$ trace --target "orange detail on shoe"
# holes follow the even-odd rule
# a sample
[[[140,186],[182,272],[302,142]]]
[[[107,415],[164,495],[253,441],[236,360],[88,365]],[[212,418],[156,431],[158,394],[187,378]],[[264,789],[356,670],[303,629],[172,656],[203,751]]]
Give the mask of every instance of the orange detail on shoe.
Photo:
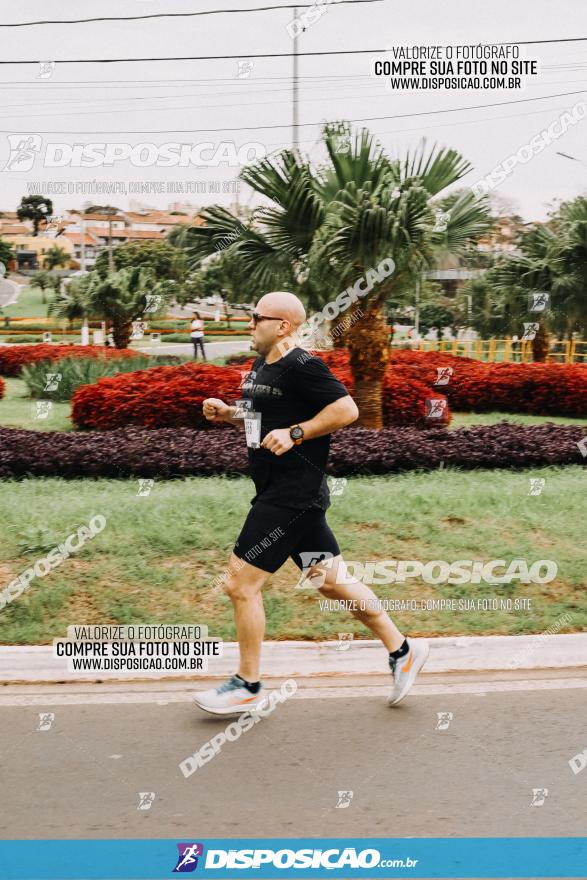
[[[231,705],[237,705],[250,702],[255,700],[256,699],[256,695],[253,696],[249,698],[240,699],[236,699],[232,701]]]
[[[406,665],[402,667],[401,671],[404,672],[408,672],[410,669],[412,664],[413,658],[413,653],[414,652],[410,651],[409,659]]]

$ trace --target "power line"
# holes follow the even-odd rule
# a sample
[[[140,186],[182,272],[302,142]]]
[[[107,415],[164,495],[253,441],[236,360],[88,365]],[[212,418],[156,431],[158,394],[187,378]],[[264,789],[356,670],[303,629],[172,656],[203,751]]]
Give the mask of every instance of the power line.
[[[291,83],[292,75],[272,77],[250,77],[246,81],[235,76],[225,77],[207,77],[168,79],[164,78],[156,79],[121,80],[117,79],[107,80],[83,80],[79,81],[69,80],[61,82],[45,82],[39,83],[30,80],[22,81],[1,81],[2,88],[14,86],[25,86],[29,88],[40,88],[44,91],[49,88],[64,89],[73,88],[73,86],[102,88],[102,84],[116,84],[122,87],[127,83],[129,88],[136,85],[151,85],[155,88],[163,88],[167,85],[155,85],[159,83],[165,84],[185,83],[187,87],[193,85],[212,83],[243,83],[243,89],[251,83],[259,84],[286,81]],[[307,74],[299,76],[301,80],[309,80],[322,82],[326,80],[373,79],[372,74],[333,74],[315,75]]]
[[[372,134],[376,136],[389,135],[395,135],[404,133],[428,131],[434,129],[457,125],[470,125],[498,121],[506,119],[516,119],[524,117],[565,110],[565,106],[556,108],[547,108],[514,115],[510,114],[487,117],[480,120],[479,118],[454,121],[453,120],[433,125],[427,125],[424,129],[420,126],[407,128],[388,130],[379,130],[373,129]],[[317,148],[322,144],[314,138],[309,138],[300,140],[300,144],[310,144]],[[284,148],[283,141],[265,144],[266,148]],[[5,172],[3,176],[10,177],[14,177],[20,179],[20,172]]]
[[[160,89],[173,85],[178,88],[184,88],[202,86],[207,92],[208,84],[215,85],[229,84],[240,85],[241,91],[248,91],[252,85],[272,84],[282,82],[291,84],[292,78],[288,76],[280,77],[255,77],[244,79],[234,76],[230,77],[217,78],[142,80],[102,80],[68,81],[61,83],[40,83],[28,81],[1,82],[2,90],[28,91],[39,89],[43,91],[90,89],[99,89],[103,91],[110,89],[130,89],[140,86],[147,88]],[[351,74],[347,75],[301,75],[299,80],[315,84],[338,82],[344,83],[355,80],[372,80],[373,76],[369,74]]]
[[[460,112],[466,110],[474,110],[502,106],[507,106],[555,98],[587,94],[587,90],[580,90],[570,92],[499,102],[462,107],[373,117],[360,117],[347,120],[349,122],[368,122]],[[129,131],[118,130],[70,131],[51,131],[45,130],[41,133],[54,135],[71,134],[81,135],[90,134],[190,134],[196,132],[205,132],[212,133],[250,131],[289,128],[291,123],[236,127],[207,128],[201,126],[197,128],[184,129],[151,130]],[[315,122],[299,123],[300,127],[311,127],[323,125],[325,120]],[[0,133],[9,134],[18,131],[18,129],[0,130]]]
[[[155,62],[162,61],[198,61],[221,60],[237,60],[249,58],[272,58],[293,57],[294,52],[288,53],[253,53],[233,55],[209,56],[177,56],[126,58],[76,59],[53,59],[56,64],[78,64]],[[386,49],[372,48],[372,49],[299,52],[299,56],[325,56],[365,54],[388,54],[394,50]],[[539,40],[497,42],[491,45],[523,45],[546,44],[587,41],[587,37]],[[22,65],[39,64],[38,58],[31,60],[1,60],[0,65]]]
[[[293,58],[293,51],[285,53],[255,53],[231,55],[201,56],[175,56],[130,58],[82,59],[54,59],[55,64],[97,64],[149,62],[166,61],[198,61],[221,60],[238,60],[250,58]],[[354,54],[384,54],[392,51],[383,49],[314,51],[297,53],[301,56],[330,56]],[[39,59],[32,60],[0,60],[0,65],[38,65]]]
[[[241,81],[242,87],[234,91],[212,91],[208,88],[198,93],[175,93],[142,95],[114,98],[64,98],[48,102],[45,98],[24,103],[19,100],[18,104],[0,106],[0,111],[8,111],[13,108],[21,110],[33,106],[80,104],[91,106],[101,103],[111,104],[116,103],[155,101],[171,98],[220,98],[234,96],[245,97],[290,91],[292,79],[283,77],[287,83],[270,88],[251,89],[250,86],[256,84],[262,85],[261,80]],[[338,88],[343,84],[346,89],[351,88],[361,89],[371,87],[373,83],[373,77],[369,75],[358,75],[359,82],[354,82],[355,77],[351,75],[347,77],[306,77],[307,84],[312,91],[319,86],[321,92]],[[227,107],[244,106],[243,101],[238,104],[203,104],[193,105],[194,109],[202,107],[223,109]],[[239,81],[231,78],[225,81],[237,85]],[[347,97],[347,92],[332,97]],[[366,97],[375,97],[382,96],[380,92]],[[121,111],[114,110],[111,112],[128,112],[127,110]],[[162,89],[166,87],[162,85],[155,88]],[[191,109],[189,107],[173,109]],[[250,102],[246,106],[253,106]],[[25,115],[17,118],[26,118]],[[343,83],[338,82],[342,79]]]
[[[250,83],[260,84],[266,82],[292,81],[292,75],[271,77],[255,77],[245,80],[234,76],[228,77],[171,78],[127,80],[114,79],[70,80],[62,82],[48,82],[36,83],[29,80],[23,81],[1,81],[2,88],[14,88],[18,90],[18,86],[23,86],[23,91],[38,88],[45,90],[83,88],[102,88],[102,85],[114,85],[121,88],[130,88],[135,85],[158,88],[164,88],[156,83],[167,83],[179,84],[184,83],[186,88],[192,85],[228,82],[232,83],[243,82],[243,89]],[[300,75],[299,80],[313,81],[373,79],[371,74],[332,74],[316,75],[306,74]],[[543,70],[558,70],[563,71],[584,69],[587,65],[587,60],[571,64],[565,63],[543,65]]]
[[[68,20],[44,20],[8,23],[1,23],[0,28],[27,27],[41,25],[81,24],[114,21],[133,21],[166,18],[184,18],[222,14],[235,14],[297,8],[303,9],[313,7],[316,3],[304,4],[295,4],[273,5],[239,9],[237,8],[178,13],[159,13],[131,16],[108,16]],[[331,0],[329,7],[340,5],[375,2],[384,2],[384,0]]]
[[[565,38],[547,39],[539,40],[515,41],[499,42],[491,45],[532,45],[556,43],[579,42],[587,41],[587,37],[578,37],[576,38]]]
[[[147,112],[164,110],[168,112],[189,110],[212,109],[222,110],[237,107],[252,107],[290,103],[289,100],[272,99],[268,101],[239,102],[238,104],[191,104],[186,107],[167,107],[112,108],[105,110],[90,109],[86,111],[73,110],[62,112],[38,113],[19,115],[12,115],[8,112],[14,108],[20,110],[41,104],[43,106],[51,105],[88,104],[81,99],[61,99],[55,101],[33,102],[26,104],[8,105],[0,106],[0,110],[10,119],[32,119],[58,116],[107,115],[121,113]],[[166,100],[172,98],[230,97],[241,93],[235,92],[218,93],[176,94],[139,96],[123,98],[94,99],[92,106],[99,103],[106,103],[110,105],[115,102],[123,103]],[[356,94],[340,93],[327,96],[332,100],[362,100],[383,97],[381,92]],[[287,91],[289,87],[283,86],[276,89],[254,90],[246,93],[246,95],[277,93]],[[586,78],[576,80],[544,82],[543,85],[549,84],[584,83]],[[322,101],[321,97],[306,97],[305,103]],[[355,89],[363,86],[368,87],[368,83],[354,85]],[[327,92],[327,86],[321,86],[321,94]],[[338,88],[338,84],[332,83],[329,88]],[[416,94],[412,91],[407,91],[402,94]]]
[[[127,97],[91,98],[65,98],[49,101],[43,99],[30,101],[25,103],[19,100],[18,104],[0,106],[0,110],[21,109],[39,105],[44,107],[50,105],[82,104],[88,106],[93,106],[98,103],[105,103],[110,105],[116,103],[154,101],[170,98],[219,98],[235,96],[243,97],[288,92],[291,87],[290,83],[273,88],[249,89],[230,91],[213,91],[207,90],[196,93],[187,93],[183,92],[160,95],[155,94],[147,95],[131,95]],[[321,92],[326,90],[339,89],[341,84],[337,82],[320,81],[308,84],[313,91],[319,87]],[[373,83],[373,77],[368,77],[369,82],[350,82],[344,87],[360,89],[371,87]],[[213,104],[193,105],[199,107],[212,107],[243,106],[242,102],[234,105],[219,105]],[[346,92],[338,94],[344,98]],[[378,95],[383,96],[381,90]],[[563,84],[559,80],[557,84]],[[158,88],[166,88],[162,86]]]
[[[89,115],[106,115],[120,113],[144,112],[165,110],[166,112],[207,109],[227,109],[237,107],[252,107],[290,103],[289,99],[284,100],[272,99],[267,101],[241,102],[237,104],[193,104],[181,107],[164,107],[114,108],[106,110],[93,110],[82,111],[76,110],[66,111],[62,113],[57,110],[47,113],[38,113],[13,116],[8,112],[12,107],[0,107],[4,115],[11,119],[30,119],[70,115],[76,116]],[[349,95],[328,95],[333,100],[341,99],[362,100],[370,98],[382,98],[381,92],[369,94]],[[175,97],[181,98],[196,97],[203,97],[199,95],[193,96],[186,95],[170,96],[148,96],[135,98],[117,99],[124,101],[151,101],[162,100]],[[323,101],[323,97],[310,98],[306,97],[304,102]],[[55,103],[59,104],[70,103],[60,101],[56,102],[47,102],[48,104]],[[18,110],[22,109],[22,105],[15,105]],[[111,102],[106,99],[107,104]],[[76,101],[72,103],[82,103]]]
[[[451,126],[469,125],[502,120],[507,119],[518,119],[524,117],[565,110],[567,108],[561,107],[556,108],[547,108],[514,115],[510,114],[487,117],[480,120],[479,118],[444,122],[433,125],[419,126],[415,127],[389,130],[379,130],[373,129],[372,134],[377,136],[388,135],[394,135],[403,133],[428,131],[432,129],[441,128]],[[312,144],[316,147],[320,146],[322,142],[310,138],[300,141],[301,144]],[[265,148],[277,147],[283,147],[282,142],[265,143]]]

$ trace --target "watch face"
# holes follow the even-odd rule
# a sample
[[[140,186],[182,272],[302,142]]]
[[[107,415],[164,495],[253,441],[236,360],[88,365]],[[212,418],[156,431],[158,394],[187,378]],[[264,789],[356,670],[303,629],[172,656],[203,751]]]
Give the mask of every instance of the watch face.
[[[297,440],[302,438],[303,436],[303,430],[298,426],[291,428],[290,435],[293,440]]]

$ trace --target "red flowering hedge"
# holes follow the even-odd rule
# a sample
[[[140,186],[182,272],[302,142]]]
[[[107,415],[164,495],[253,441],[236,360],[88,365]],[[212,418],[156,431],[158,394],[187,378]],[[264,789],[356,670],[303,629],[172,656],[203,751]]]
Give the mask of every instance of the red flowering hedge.
[[[449,423],[452,411],[496,411],[580,417],[587,416],[587,365],[488,363],[432,352],[397,351],[392,353],[383,384],[384,426],[438,427]],[[79,388],[72,400],[72,416],[75,423],[83,428],[111,429],[133,425],[148,427],[218,427],[205,421],[201,412],[202,400],[213,395],[229,402],[240,396],[241,372],[251,368],[253,358],[235,367],[190,363],[179,366],[166,366],[100,379],[96,384]],[[347,350],[338,350],[319,354],[352,395],[354,388]],[[427,402],[430,398],[448,401],[440,418],[432,418],[427,415]],[[447,385],[435,385],[438,377],[437,367],[450,366],[453,370]]]
[[[493,410],[508,412],[579,417],[587,417],[587,367],[582,365],[542,364],[483,364],[479,367],[455,373],[454,389],[446,390],[454,408],[463,411],[485,412]]]
[[[5,391],[5,383],[0,377],[0,398],[1,400],[4,395]]]
[[[462,412],[481,412],[494,411],[576,417],[587,417],[587,365],[578,364],[570,365],[551,363],[489,363],[443,353],[400,350],[391,353],[385,381],[386,387],[393,375],[400,384],[408,380],[416,380],[436,389],[434,395],[445,395],[452,410]],[[332,369],[348,369],[349,355],[345,349],[320,354]],[[435,385],[438,377],[437,367],[451,367],[453,371],[447,385]]]
[[[383,419],[385,427],[398,426],[435,427],[449,424],[452,417],[443,389],[434,389],[431,382],[424,377],[414,376],[407,370],[400,369],[392,370],[388,368],[384,377],[383,390]],[[344,383],[352,395],[354,389],[354,383],[349,364],[349,353],[345,350],[337,350],[329,352],[319,352],[319,356],[323,359],[337,378]],[[439,399],[444,402],[442,415],[436,419],[427,417],[427,400]],[[436,371],[432,370],[430,375],[436,377]]]
[[[22,367],[28,364],[43,360],[55,361],[67,357],[100,357],[111,358],[136,357],[138,352],[128,349],[119,349],[102,347],[74,345],[28,344],[26,345],[0,346],[0,374],[7,376],[16,376],[20,374]]]
[[[240,397],[241,371],[251,369],[253,358],[235,367],[190,363],[179,366],[156,368],[100,379],[94,384],[81,387],[72,397],[72,417],[75,424],[82,428],[107,429],[136,425],[147,427],[218,427],[202,418],[202,402],[207,397],[217,397],[228,402]],[[443,396],[424,383],[408,376],[387,375],[384,389],[385,425],[401,426],[436,427],[449,422],[450,416],[447,406],[442,418],[426,418],[426,399]],[[333,364],[333,372],[352,393],[353,382],[348,364]]]
[[[84,428],[110,429],[132,425],[148,427],[170,427],[213,428],[226,426],[216,425],[205,420],[202,413],[202,401],[208,397],[217,397],[228,402],[240,397],[241,373],[238,368],[191,363],[178,366],[165,366],[99,379],[95,384],[83,386],[76,391],[72,399],[72,418],[75,424]]]

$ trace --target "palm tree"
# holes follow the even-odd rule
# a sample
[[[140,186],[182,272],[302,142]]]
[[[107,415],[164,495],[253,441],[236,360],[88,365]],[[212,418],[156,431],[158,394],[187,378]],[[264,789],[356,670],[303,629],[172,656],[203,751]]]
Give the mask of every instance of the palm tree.
[[[46,290],[54,290],[58,288],[59,282],[56,276],[45,270],[41,270],[34,273],[31,278],[31,284],[42,291],[42,301],[44,305],[46,302]]]
[[[55,290],[54,296],[48,307],[48,315],[54,315],[61,320],[67,320],[71,328],[73,321],[88,317],[88,295],[87,291],[90,275],[77,278],[70,278],[67,283],[63,284],[59,290]]]
[[[485,271],[482,275],[477,276],[465,282],[459,291],[459,298],[462,312],[467,312],[467,322],[479,335],[483,339],[499,336],[504,333],[514,332],[509,325],[508,318],[504,313],[504,298],[497,289],[495,282],[491,280],[489,272]],[[465,306],[467,297],[468,301]]]
[[[520,236],[517,254],[505,258],[483,276],[483,280],[501,296],[510,332],[518,328],[524,320],[540,324],[538,332],[532,343],[534,360],[545,361],[549,350],[549,333],[553,331],[566,335],[572,340],[573,333],[587,328],[587,198],[580,197],[568,203],[563,203],[547,225],[538,225]],[[528,300],[531,292],[547,291],[551,298],[548,310],[538,313],[530,313]]]
[[[548,256],[552,272],[552,295],[556,322],[571,339],[573,333],[587,330],[587,198],[582,196],[561,205],[552,225],[556,236]]]
[[[66,266],[69,262],[70,258],[66,250],[54,244],[52,247],[48,249],[44,256],[44,264],[47,269],[51,270],[61,266]]]
[[[505,257],[479,279],[479,284],[485,284],[497,297],[500,304],[502,320],[506,332],[519,335],[523,322],[538,323],[538,331],[532,340],[533,360],[538,361],[546,361],[549,349],[549,318],[548,313],[542,315],[532,314],[529,310],[529,297],[532,291],[550,291],[552,284],[552,276],[548,261],[548,255],[554,243],[553,231],[544,226],[537,226],[520,237],[518,254]]]
[[[182,223],[173,227],[168,233],[167,238],[168,243],[176,247],[183,247],[186,240],[186,235],[190,227],[188,223]]]
[[[327,124],[322,134],[329,161],[314,168],[296,152],[286,150],[243,169],[241,179],[273,204],[255,211],[248,226],[217,205],[200,213],[207,225],[190,228],[185,247],[192,267],[221,246],[237,259],[260,294],[279,288],[293,290],[305,299],[309,309],[318,309],[387,258],[394,259],[395,273],[376,284],[361,305],[364,315],[344,335],[350,358],[361,425],[376,428],[382,427],[382,383],[390,351],[383,305],[434,260],[437,248],[456,254],[488,227],[487,205],[467,191],[454,198],[445,232],[434,233],[435,198],[470,171],[471,165],[455,151],[435,146],[428,150],[425,143],[401,160],[388,158],[365,128],[353,135],[347,123]],[[341,142],[349,147],[341,153]]]
[[[144,267],[123,268],[102,278],[95,273],[90,273],[87,285],[87,305],[89,310],[104,317],[107,321],[111,321],[115,348],[127,348],[130,339],[133,321],[144,317],[148,294],[160,295],[163,302],[168,302],[171,295],[169,287],[164,283],[158,283],[152,270]]]

